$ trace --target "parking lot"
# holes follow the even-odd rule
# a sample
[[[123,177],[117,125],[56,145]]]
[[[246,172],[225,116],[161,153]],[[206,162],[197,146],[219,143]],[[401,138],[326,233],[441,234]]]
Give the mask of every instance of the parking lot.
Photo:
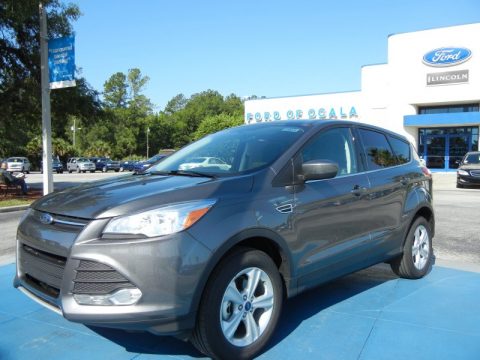
[[[352,274],[287,301],[279,328],[269,348],[260,358],[265,359],[290,359],[302,356],[310,359],[400,359],[412,357],[420,359],[480,359],[480,306],[477,301],[480,290],[480,228],[478,224],[480,189],[455,189],[455,174],[434,174],[434,198],[437,225],[434,243],[436,262],[431,273],[423,279],[412,281],[397,278],[386,265],[380,265]],[[190,344],[168,337],[157,337],[149,334],[94,328],[68,322],[58,315],[38,305],[13,288],[12,284],[15,268],[12,263],[15,238],[15,227],[22,212],[0,214],[2,229],[0,236],[0,256],[3,248],[3,264],[0,268],[0,289],[3,295],[0,302],[0,359],[57,359],[104,358],[127,359],[169,358],[186,359],[203,357]],[[119,175],[114,173],[104,174],[54,174],[56,185],[66,187],[77,182],[103,177]],[[31,185],[41,184],[41,175],[31,174],[28,180]]]

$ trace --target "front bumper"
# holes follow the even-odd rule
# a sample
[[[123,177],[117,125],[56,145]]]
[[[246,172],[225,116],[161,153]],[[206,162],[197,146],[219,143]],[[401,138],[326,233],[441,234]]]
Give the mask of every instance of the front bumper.
[[[480,186],[480,177],[476,176],[472,176],[460,175],[457,174],[457,184],[464,185],[475,185]]]
[[[194,298],[201,292],[202,276],[212,253],[186,232],[155,239],[140,239],[110,240],[100,239],[101,231],[109,219],[91,220],[58,218],[59,222],[48,225],[39,222],[41,212],[31,210],[29,214],[19,226],[17,237],[17,270],[14,285],[42,304],[60,313],[69,320],[90,325],[136,330],[145,330],[160,334],[175,334],[193,328],[196,315],[196,311]],[[134,305],[79,305],[74,298],[74,294],[111,293],[119,289],[137,287],[142,293],[142,297]]]
[[[80,170],[85,171],[92,171],[92,170],[94,171],[96,169],[94,165],[92,166],[84,166],[80,165],[79,168]]]

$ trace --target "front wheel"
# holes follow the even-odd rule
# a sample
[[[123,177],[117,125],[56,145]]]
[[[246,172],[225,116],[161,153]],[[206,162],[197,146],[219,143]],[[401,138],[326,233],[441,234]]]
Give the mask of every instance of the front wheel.
[[[406,237],[404,246],[403,255],[396,259],[391,264],[392,270],[399,276],[403,278],[413,279],[417,279],[425,276],[431,267],[433,256],[432,239],[430,225],[428,221],[422,217],[418,217],[413,223]]]
[[[278,269],[270,257],[262,251],[245,248],[237,251],[225,258],[215,269],[207,284],[200,306],[196,325],[191,341],[201,352],[216,359],[250,359],[262,350],[271,337],[277,324],[281,310],[283,298],[283,285]]]

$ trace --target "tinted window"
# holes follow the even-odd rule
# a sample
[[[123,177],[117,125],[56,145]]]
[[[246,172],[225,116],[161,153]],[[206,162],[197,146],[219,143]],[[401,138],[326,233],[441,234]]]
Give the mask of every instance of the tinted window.
[[[480,164],[480,154],[467,154],[464,160],[463,159],[463,164]]]
[[[367,166],[369,170],[374,170],[397,165],[397,161],[387,140],[385,136],[381,133],[374,131],[363,129],[359,129],[365,153],[367,160]]]
[[[311,142],[306,146],[302,152],[303,161],[318,160],[330,160],[336,162],[339,167],[338,175],[346,175],[358,172],[357,164],[352,138],[351,132],[349,128],[334,128],[321,133]]]
[[[410,148],[410,144],[407,142],[394,137],[388,136],[390,143],[395,154],[397,158],[399,164],[404,164],[410,162],[411,157]]]

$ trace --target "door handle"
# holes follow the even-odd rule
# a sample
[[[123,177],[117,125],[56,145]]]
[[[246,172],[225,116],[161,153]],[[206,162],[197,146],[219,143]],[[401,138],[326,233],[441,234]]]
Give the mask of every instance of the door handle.
[[[353,189],[351,191],[352,194],[356,196],[360,196],[368,191],[366,187],[362,187],[358,185],[355,185]]]

